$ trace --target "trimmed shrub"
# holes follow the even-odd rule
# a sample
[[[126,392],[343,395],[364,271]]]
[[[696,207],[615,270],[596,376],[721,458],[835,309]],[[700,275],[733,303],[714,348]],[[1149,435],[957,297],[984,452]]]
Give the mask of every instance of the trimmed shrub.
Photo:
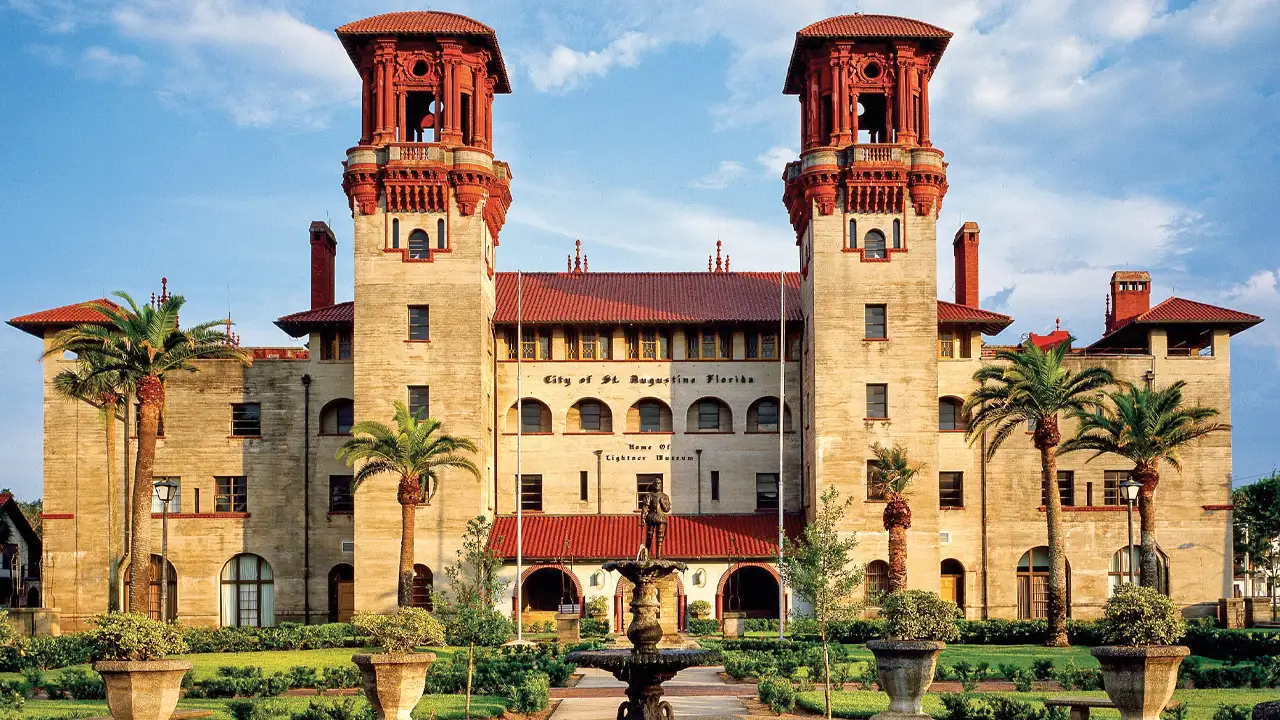
[[[87,634],[92,650],[93,660],[114,660],[145,661],[162,659],[172,654],[187,653],[188,647],[182,638],[180,628],[177,624],[160,621],[142,613],[110,613],[94,617],[96,628]]]
[[[607,618],[609,613],[609,599],[605,596],[595,596],[590,598],[586,601],[585,614],[586,618],[598,619],[602,620]]]
[[[425,609],[410,607],[401,607],[391,614],[361,613],[352,620],[355,627],[370,638],[374,644],[390,653],[411,653],[421,646],[439,646],[445,643],[444,626]]]
[[[687,611],[690,618],[695,619],[706,619],[710,618],[712,609],[711,602],[704,600],[696,600],[688,604]]]
[[[713,618],[701,618],[693,617],[688,620],[687,625],[689,633],[694,636],[706,636],[715,635],[720,632],[720,625],[719,621]]]
[[[1056,720],[1063,717],[1064,708],[1045,709],[1026,701],[1002,696],[981,694],[943,694],[940,699],[945,710],[941,720]]]
[[[758,696],[761,702],[767,705],[776,713],[781,714],[793,710],[796,702],[796,691],[790,679],[773,676],[761,678],[757,686]]]
[[[590,617],[586,617],[581,619],[579,628],[581,637],[602,637],[608,635],[609,630],[607,621],[602,619]]]
[[[1024,668],[1014,668],[1006,677],[1008,680],[1012,681],[1017,692],[1031,692],[1033,689],[1033,682],[1034,678],[1031,671]]]
[[[1123,584],[1105,603],[1102,630],[1103,640],[1109,644],[1134,646],[1145,645],[1174,645],[1185,635],[1187,627],[1177,607],[1172,600],[1154,588]]]
[[[1162,720],[1188,720],[1189,714],[1189,710],[1184,703],[1180,702],[1162,711],[1160,716]]]
[[[528,714],[540,711],[548,707],[549,703],[549,691],[550,685],[548,675],[535,672],[527,674],[520,683],[513,686],[508,695],[512,708],[520,712]]]
[[[68,668],[60,673],[57,681],[60,695],[76,700],[98,700],[106,698],[105,684],[100,675],[93,671],[80,668]]]
[[[917,590],[903,590],[886,595],[882,603],[881,615],[885,622],[885,628],[889,637],[898,640],[924,640],[955,641],[960,638],[957,622],[961,615],[957,604],[942,599],[937,593]]]
[[[1043,681],[1053,679],[1056,674],[1055,666],[1051,659],[1035,659],[1032,663],[1031,671],[1035,679]]]
[[[1055,674],[1055,679],[1067,690],[1096,690],[1102,688],[1102,676],[1100,668],[1091,668],[1079,667],[1072,661],[1068,661],[1065,667],[1058,669]]]
[[[1220,704],[1213,716],[1213,720],[1250,720],[1252,714],[1252,710],[1251,706],[1242,704]]]

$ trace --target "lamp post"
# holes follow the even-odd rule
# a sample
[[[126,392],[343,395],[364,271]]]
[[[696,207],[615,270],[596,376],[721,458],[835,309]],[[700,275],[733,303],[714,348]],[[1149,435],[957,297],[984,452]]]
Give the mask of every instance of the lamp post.
[[[1136,585],[1133,530],[1133,509],[1142,485],[1129,477],[1119,484],[1119,491],[1127,503],[1128,543],[1129,583]]]
[[[162,505],[162,523],[161,576],[159,600],[160,612],[160,619],[169,621],[167,604],[168,594],[168,562],[167,558],[168,544],[168,532],[167,525],[169,505],[178,489],[178,484],[169,478],[154,483],[155,493]]]

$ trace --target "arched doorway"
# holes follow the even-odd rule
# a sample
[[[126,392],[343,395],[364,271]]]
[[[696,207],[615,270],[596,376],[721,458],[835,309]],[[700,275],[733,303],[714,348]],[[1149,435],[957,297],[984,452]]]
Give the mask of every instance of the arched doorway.
[[[964,566],[956,559],[946,559],[941,562],[940,595],[944,600],[949,600],[958,605],[962,613],[965,611],[965,593],[966,587]]]
[[[354,573],[352,565],[343,563],[334,566],[329,573],[328,577],[329,599],[329,609],[328,616],[329,622],[349,622],[354,613]]]
[[[433,587],[434,580],[432,570],[427,566],[416,563],[413,567],[413,576],[411,588],[412,594],[411,602],[413,607],[425,609],[429,611],[434,610]]]
[[[717,616],[723,618],[722,612],[740,612],[751,618],[779,618],[779,581],[772,568],[757,564],[734,566],[722,578],[717,598]]]
[[[561,608],[574,608],[564,612],[577,611],[578,595],[576,580],[568,573],[557,567],[541,567],[528,574],[522,584],[521,597],[525,612],[561,612]]]
[[[665,633],[682,632],[687,629],[686,607],[687,603],[682,577],[678,574],[672,574],[659,582],[657,587],[659,604],[658,617]],[[628,622],[628,610],[635,585],[625,578],[619,578],[616,586],[614,608],[614,628],[617,633],[625,632]],[[675,619],[674,626],[671,622],[671,617]]]
[[[1017,568],[1017,587],[1018,619],[1045,619],[1048,614],[1049,584],[1049,550],[1047,546],[1039,546],[1027,551],[1021,556]],[[1071,614],[1071,577],[1070,564],[1066,563],[1066,613],[1069,618]]]
[[[162,579],[162,556],[152,553],[150,567],[150,585],[148,593],[148,605],[145,611],[152,619],[177,620],[177,574],[172,562],[168,562],[168,584],[166,601],[167,611],[162,619],[160,608],[160,590]],[[126,600],[128,598],[132,580],[132,572],[130,567],[125,570],[124,580]]]

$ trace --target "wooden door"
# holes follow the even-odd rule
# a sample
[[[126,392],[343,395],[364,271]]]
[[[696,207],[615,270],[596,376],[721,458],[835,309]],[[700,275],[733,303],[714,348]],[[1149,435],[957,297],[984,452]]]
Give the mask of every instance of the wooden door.
[[[951,575],[942,575],[940,579],[940,594],[943,599],[958,604],[960,603],[958,591],[958,580],[957,576]]]
[[[350,622],[354,613],[354,585],[353,581],[347,580],[340,580],[336,582],[337,588],[337,622]]]

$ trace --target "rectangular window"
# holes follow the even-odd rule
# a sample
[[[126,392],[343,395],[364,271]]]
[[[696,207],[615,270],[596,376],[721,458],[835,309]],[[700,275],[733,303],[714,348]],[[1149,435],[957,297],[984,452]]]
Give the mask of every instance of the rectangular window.
[[[579,472],[579,489],[580,501],[586,502],[588,499],[589,472],[584,470]]]
[[[887,338],[887,329],[886,306],[882,304],[869,304],[865,306],[865,338],[870,339],[883,339]]]
[[[232,405],[232,437],[260,437],[262,433],[261,424],[261,411],[259,403],[240,403]]]
[[[350,330],[325,330],[320,333],[320,360],[352,360],[352,335]]]
[[[354,502],[352,491],[353,475],[329,475],[329,513],[336,513],[347,514],[353,512]]]
[[[720,430],[720,408],[719,404],[713,401],[700,401],[698,409],[698,430]]]
[[[746,359],[778,359],[778,353],[777,332],[766,331],[749,331],[745,334],[746,344]]]
[[[963,494],[963,472],[939,472],[939,501],[940,507],[964,507]]]
[[[938,345],[938,358],[947,358],[956,358],[956,349],[955,336],[954,332],[948,329],[940,331]]]
[[[756,420],[755,431],[762,432],[777,432],[778,428],[778,405],[776,400],[770,399],[762,399],[755,406]],[[747,421],[750,422],[750,416]]]
[[[522,433],[532,433],[549,432],[549,427],[543,425],[543,406],[537,402],[524,402],[520,404],[521,430]]]
[[[1120,484],[1130,476],[1130,471],[1104,471],[1103,505],[1118,506],[1123,504],[1119,488]]]
[[[1094,483],[1090,481],[1086,483],[1086,506],[1094,506],[1094,501],[1093,503],[1094,498],[1093,487]]]
[[[517,360],[518,345],[516,335],[516,330],[513,328],[509,328],[504,331],[504,339],[507,350],[507,360]]]
[[[551,329],[523,328],[523,339],[521,344],[523,360],[551,360]]]
[[[719,501],[720,497],[720,473],[717,469],[710,472],[710,484],[711,500],[715,501]]]
[[[430,416],[429,386],[413,385],[407,387],[407,403],[410,414],[422,420]]]
[[[1057,473],[1057,481],[1061,505],[1066,506],[1075,506],[1074,481],[1074,472],[1059,470]],[[1042,505],[1047,505],[1047,493],[1042,481]]]
[[[756,497],[756,511],[778,510],[778,473],[757,473],[755,485]]]
[[[686,332],[687,359],[694,360],[723,360],[732,358],[732,330],[720,328],[688,328]]]
[[[596,360],[610,360],[610,335],[608,331],[594,328],[584,328],[582,329],[567,329],[565,337],[567,359]]]
[[[637,509],[641,508],[645,496],[654,489],[655,484],[662,481],[662,474],[637,474],[636,479]]]
[[[887,393],[887,384],[866,384],[866,417],[873,419],[888,419]]]
[[[219,476],[215,478],[216,488],[214,511],[222,513],[232,512],[241,513],[247,512],[247,478],[243,476]]]
[[[175,513],[181,512],[181,478],[176,476],[153,476],[153,483],[159,483],[163,481],[171,482],[177,485],[173,492],[169,505],[168,512]],[[153,489],[152,498],[152,513],[161,513],[164,511],[163,504],[156,493]]]
[[[670,331],[666,329],[642,328],[638,330],[631,330],[627,332],[627,359],[641,359],[650,360],[654,359],[667,360],[671,359]]]
[[[194,503],[193,512],[197,514],[201,513],[201,492],[200,488],[194,488]]]
[[[639,431],[643,433],[656,432],[662,432],[662,406],[655,402],[645,402],[640,404],[638,408],[639,422]]]
[[[866,461],[866,474],[867,500],[886,500],[885,488],[878,476],[878,463],[875,459]]]
[[[580,430],[586,432],[598,432],[602,431],[602,419],[601,404],[597,401],[583,401],[578,404],[580,423]]]
[[[565,345],[565,357],[569,360],[575,360],[579,359],[580,342],[577,331],[572,329],[566,328],[564,337]]]
[[[429,306],[425,305],[408,306],[408,339],[411,341],[426,341],[430,340],[429,319]]]
[[[542,488],[542,474],[525,474],[521,476],[520,499],[522,510],[539,512],[543,511]]]

